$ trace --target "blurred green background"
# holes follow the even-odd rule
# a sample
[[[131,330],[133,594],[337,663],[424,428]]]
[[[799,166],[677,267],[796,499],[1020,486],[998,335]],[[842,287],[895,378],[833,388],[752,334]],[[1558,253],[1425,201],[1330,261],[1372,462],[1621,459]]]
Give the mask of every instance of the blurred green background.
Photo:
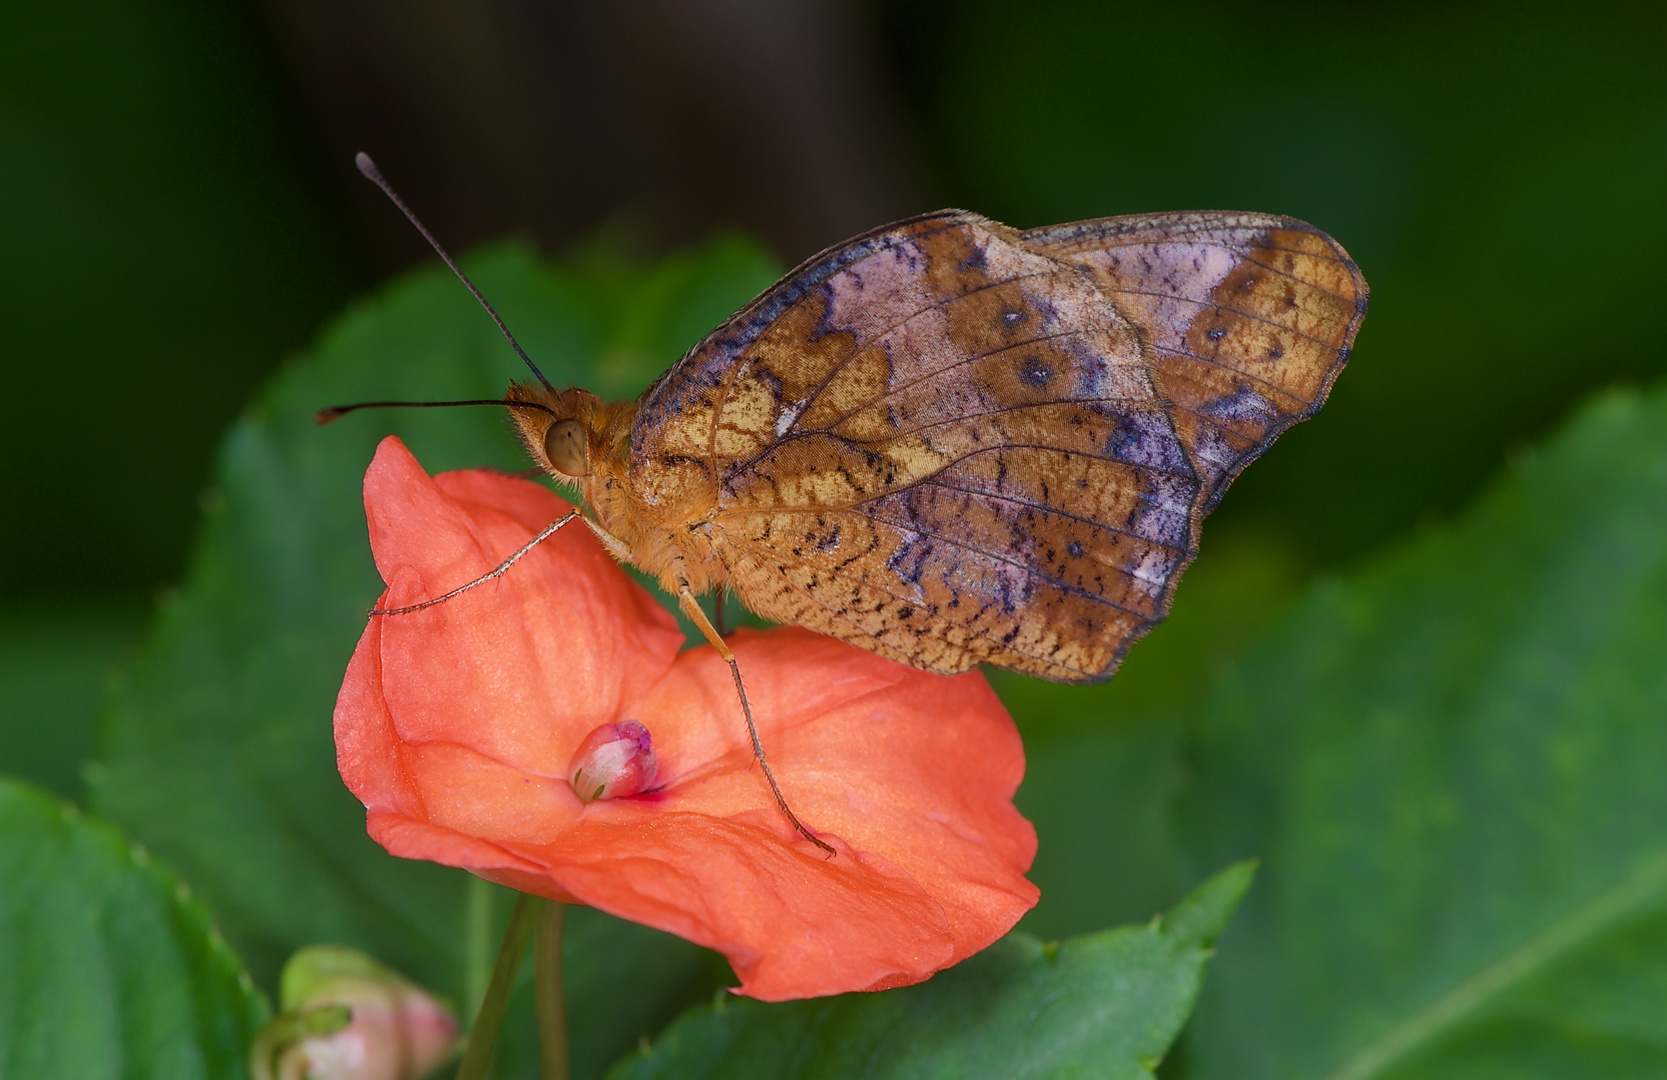
[[[148,666],[110,693],[161,604],[185,625],[222,579],[177,603],[202,505],[222,437],[262,382],[303,349],[330,359],[332,386],[354,384],[344,328],[362,316],[409,348],[411,380],[487,393],[520,372],[483,319],[435,306],[462,293],[438,279],[402,283],[371,308],[359,303],[396,271],[433,263],[418,237],[351,168],[352,151],[366,149],[454,249],[516,235],[568,260],[539,270],[520,246],[482,257],[509,324],[569,360],[602,352],[597,390],[629,388],[704,330],[679,319],[886,219],[956,204],[1023,227],[1092,216],[1184,208],[1254,209],[1305,217],[1345,244],[1372,285],[1372,307],[1350,365],[1321,417],[1290,432],[1237,483],[1210,521],[1171,620],[1138,646],[1113,682],[1091,690],[996,678],[1026,734],[1030,774],[1018,800],[1043,837],[1034,876],[1045,896],[1025,927],[1050,937],[1148,918],[1209,870],[1175,818],[1179,792],[1237,822],[1237,788],[1212,786],[1188,742],[1201,696],[1306,585],[1347,575],[1455,513],[1585,399],[1614,384],[1651,384],[1666,371],[1667,9],[1659,4],[966,3],[635,0],[606,6],[509,0],[409,6],[382,0],[73,0],[0,5],[0,452],[11,466],[0,512],[0,768],[83,802],[94,748],[110,766],[99,805],[213,895],[219,918],[263,985],[291,942],[282,918],[330,920],[252,880],[231,886],[189,852],[250,842],[237,816],[178,807],[219,796],[213,782],[179,784],[179,805],[153,798],[195,754],[233,753],[205,734],[264,676],[305,697],[271,672],[318,652],[317,674],[346,654],[299,603],[366,574],[363,551],[292,555],[271,536],[269,579],[327,564],[338,577],[252,594],[293,630],[272,660],[262,611],[240,612],[251,667],[216,669],[164,632]],[[325,826],[296,813],[295,881],[332,845],[366,844],[330,831],[357,811],[328,770],[328,725],[298,710],[285,727],[224,736],[257,769],[305,761],[319,787],[290,793]],[[444,913],[489,903],[460,876],[365,862],[365,890],[395,893],[410,925],[388,933],[395,961],[457,949]],[[362,429],[457,432],[436,441],[509,465],[516,449],[491,420],[425,416]],[[234,479],[273,416],[305,417],[316,364],[280,386],[223,459]],[[283,444],[300,457],[358,454],[347,435],[301,427]],[[697,989],[724,976],[685,950],[676,976]],[[358,513],[339,491],[317,516]],[[1282,887],[1271,863],[1253,905]]]
[[[1322,417],[1291,432],[1237,484],[1211,522],[1175,613],[1107,688],[1068,691],[1001,680],[1032,740],[1027,807],[1049,837],[1036,875],[1052,898],[1032,918],[1040,933],[1073,933],[1148,914],[1175,898],[1187,873],[1164,842],[1163,796],[1182,768],[1173,718],[1295,589],[1464,504],[1511,455],[1599,388],[1667,372],[1662,252],[1667,243],[1667,10],[1658,4],[894,3],[810,6],[644,1],[602,7],[503,0],[464,6],[277,0],[236,4],[75,0],[0,9],[0,452],[11,466],[0,521],[0,766],[78,800],[106,679],[135,644],[160,592],[181,578],[216,443],[256,386],[356,297],[426,256],[420,242],[351,169],[351,151],[365,148],[455,248],[518,233],[554,253],[590,238],[615,258],[651,258],[732,227],[758,235],[784,266],[880,221],[949,204],[1025,227],[1090,216],[1182,208],[1248,208],[1302,216],[1338,237],[1364,268],[1374,299],[1353,360]],[[1036,787],[1103,788],[1118,829]],[[1083,740],[1117,743],[1110,757],[1083,753]]]

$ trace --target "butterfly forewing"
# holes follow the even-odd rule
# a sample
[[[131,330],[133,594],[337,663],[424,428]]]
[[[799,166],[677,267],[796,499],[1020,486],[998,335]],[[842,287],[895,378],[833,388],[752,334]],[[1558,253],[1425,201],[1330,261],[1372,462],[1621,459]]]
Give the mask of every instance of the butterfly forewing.
[[[878,230],[810,260],[696,348],[646,395],[631,434],[631,480],[649,506],[689,498],[705,505],[665,506],[667,518],[684,517],[726,567],[730,586],[763,616],[810,627],[917,666],[950,673],[984,662],[1069,682],[1107,677],[1132,640],[1164,616],[1176,578],[1194,553],[1197,524],[1208,501],[1285,425],[1314,408],[1335,373],[1311,375],[1312,338],[1331,325],[1335,294],[1294,275],[1318,276],[1303,263],[1267,263],[1287,254],[1329,261],[1290,242],[1273,240],[1268,219],[1229,215],[1118,219],[1021,234],[973,214],[945,212]],[[1295,376],[1260,347],[1308,365]]]

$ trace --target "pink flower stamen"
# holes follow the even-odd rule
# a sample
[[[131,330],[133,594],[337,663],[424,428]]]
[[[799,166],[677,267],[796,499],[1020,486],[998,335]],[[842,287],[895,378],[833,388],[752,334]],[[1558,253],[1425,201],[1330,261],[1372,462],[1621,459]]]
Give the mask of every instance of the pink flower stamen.
[[[658,767],[649,730],[635,719],[599,725],[582,741],[571,759],[567,774],[576,795],[585,803],[639,794],[653,785]]]

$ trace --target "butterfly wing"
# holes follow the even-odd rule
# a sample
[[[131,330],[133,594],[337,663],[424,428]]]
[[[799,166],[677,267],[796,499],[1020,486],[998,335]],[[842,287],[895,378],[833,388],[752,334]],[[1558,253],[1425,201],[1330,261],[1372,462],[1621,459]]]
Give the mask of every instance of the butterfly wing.
[[[698,346],[644,396],[631,435],[631,480],[647,508],[689,491],[716,493],[667,514],[726,566],[730,585],[752,609],[771,619],[803,625],[929,670],[955,672],[983,662],[1067,682],[1107,678],[1130,643],[1166,613],[1175,581],[1195,550],[1197,523],[1212,499],[1247,458],[1238,421],[1200,409],[1211,425],[1172,405],[1149,310],[1116,296],[1117,264],[1096,262],[1090,234],[1020,233],[972,214],[951,211],[898,223],[843,244],[807,262]],[[1202,242],[1196,228],[1184,242],[1195,252]],[[1242,249],[1254,245],[1222,225]],[[1193,294],[1171,285],[1177,303]]]
[[[1176,213],[1098,219],[1032,230],[1021,234],[1026,245],[1090,268],[1113,301],[1142,327],[1158,386],[1171,404],[1177,430],[1207,488],[1203,510],[1212,509],[1238,472],[1267,448],[1280,432],[1318,411],[1347,358],[1367,308],[1367,286],[1356,265],[1333,239],[1302,221],[1266,214]]]

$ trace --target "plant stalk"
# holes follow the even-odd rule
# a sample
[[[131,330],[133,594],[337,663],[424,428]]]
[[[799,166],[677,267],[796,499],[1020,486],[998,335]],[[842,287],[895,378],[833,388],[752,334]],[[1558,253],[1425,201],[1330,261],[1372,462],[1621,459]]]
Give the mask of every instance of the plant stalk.
[[[564,994],[563,935],[566,904],[545,899],[541,904],[534,941],[535,1002],[540,1036],[542,1080],[569,1080],[569,1056]]]
[[[492,1052],[521,959],[533,934],[537,904],[534,898],[522,893],[517,900],[496,959],[489,984],[469,1033],[466,1050],[457,1074],[457,1080],[485,1080]]]

